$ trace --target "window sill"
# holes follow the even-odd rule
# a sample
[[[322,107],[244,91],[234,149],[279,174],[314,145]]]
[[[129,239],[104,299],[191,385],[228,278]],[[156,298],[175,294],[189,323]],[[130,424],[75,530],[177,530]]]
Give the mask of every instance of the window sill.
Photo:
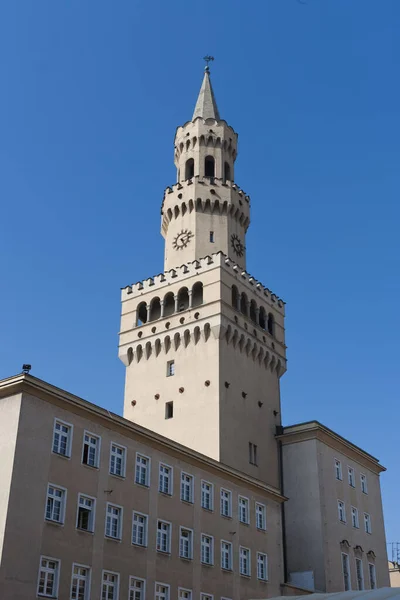
[[[68,460],[71,458],[71,455],[64,454],[57,452],[53,450],[52,449],[52,454],[61,458]],[[46,597],[46,596],[40,596],[42,597]],[[50,597],[53,598],[55,597]]]
[[[163,495],[162,496],[171,498],[172,496],[173,495],[169,492],[164,492],[160,490],[158,490],[159,494]]]
[[[147,544],[140,544],[132,542],[131,541],[131,545],[135,547],[142,548],[147,548]]]
[[[94,533],[95,532],[91,530],[78,527],[76,527],[76,529],[78,532],[87,533],[93,535]]]
[[[193,559],[193,557],[188,557],[180,556],[179,558],[184,561],[187,562],[191,562]]]
[[[58,527],[62,527],[64,526],[64,522],[54,520],[45,518],[45,522],[51,525],[58,526]]]
[[[262,532],[266,533],[264,532],[266,532],[266,528],[256,527],[257,531]]]
[[[227,568],[221,567],[221,570],[226,573],[232,573],[233,571],[233,569],[231,568]]]
[[[99,467],[95,465],[90,465],[86,463],[83,463],[82,461],[81,465],[92,470],[99,470]]]
[[[247,526],[248,527],[250,526],[250,522],[239,521],[240,524],[243,525]]]
[[[240,576],[243,577],[248,578],[246,579],[251,579],[251,575],[249,574],[240,573]]]
[[[126,476],[124,475],[120,475],[113,473],[110,472],[109,475],[119,480],[125,480],[126,478]]]
[[[268,583],[268,579],[265,579],[257,578],[257,582],[258,581],[262,583]]]
[[[193,500],[186,500],[182,498],[181,497],[181,502],[183,502],[183,503],[188,505],[192,505],[194,504]]]
[[[53,600],[57,600],[58,596],[51,595],[51,596],[43,594],[39,594],[38,592],[37,597],[40,598],[49,598]]]
[[[150,486],[149,485],[145,483],[146,484],[140,483],[142,482],[135,481],[134,483],[142,488],[147,488],[148,490]]]
[[[105,539],[115,542],[116,542],[120,543],[122,540],[122,538],[118,538],[111,536],[105,535]]]
[[[209,513],[213,513],[214,511],[214,509],[213,508],[209,508],[202,506],[201,508],[207,512]]]
[[[225,519],[232,520],[232,516],[231,515],[227,515],[221,514],[220,516],[224,518]]]
[[[213,563],[209,563],[201,562],[201,565],[207,567],[214,567],[214,564]]]
[[[169,551],[165,551],[158,549],[156,550],[158,554],[166,556],[170,556],[171,554],[171,552]]]

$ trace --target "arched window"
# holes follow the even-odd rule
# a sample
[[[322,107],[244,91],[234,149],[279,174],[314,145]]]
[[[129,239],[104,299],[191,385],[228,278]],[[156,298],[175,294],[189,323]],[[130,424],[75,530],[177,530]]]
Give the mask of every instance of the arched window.
[[[237,287],[234,284],[232,287],[232,305],[237,311],[239,308],[239,295]]]
[[[231,173],[230,166],[226,161],[224,164],[224,177],[225,181],[227,180],[231,180]]]
[[[257,315],[256,307],[257,309],[256,304],[254,300],[252,300],[250,304],[250,317],[252,321],[256,323],[257,322],[257,318],[256,313]]]
[[[261,328],[265,330],[266,328],[266,313],[264,308],[262,307],[260,308],[259,317],[259,324]]]
[[[213,157],[211,156],[206,156],[205,159],[205,177],[214,177],[215,175],[215,161]]]
[[[153,321],[159,319],[161,315],[161,306],[160,299],[157,297],[151,300],[150,306],[149,317],[149,321]]]
[[[194,160],[195,159],[191,158],[187,160],[185,166],[185,181],[194,177]]]
[[[185,286],[185,288],[181,288],[178,293],[178,312],[181,312],[187,310],[189,306],[189,297],[188,290]]]
[[[192,292],[192,307],[196,307],[202,305],[203,303],[203,286],[202,282],[197,282],[193,285]]]
[[[172,315],[175,311],[175,305],[174,294],[170,291],[164,298],[164,316],[166,317]]]
[[[271,333],[269,334],[274,335],[274,331],[275,327],[274,318],[271,312],[268,314],[267,327],[268,333]]]
[[[241,294],[240,305],[240,309],[243,315],[248,316],[248,300],[246,295],[244,292]]]
[[[146,323],[148,319],[147,310],[147,306],[145,302],[143,302],[138,305],[137,310],[137,327]]]

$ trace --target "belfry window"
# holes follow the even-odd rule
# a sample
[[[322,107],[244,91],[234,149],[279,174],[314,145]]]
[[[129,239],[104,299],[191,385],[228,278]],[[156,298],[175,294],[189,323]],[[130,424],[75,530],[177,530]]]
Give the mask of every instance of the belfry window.
[[[205,177],[214,177],[215,175],[215,161],[213,157],[211,156],[206,156],[205,161]]]
[[[271,333],[269,334],[274,335],[274,318],[272,314],[270,313],[268,314],[267,327],[268,333]]]
[[[231,173],[230,166],[226,161],[224,164],[224,177],[225,181],[227,180],[231,180]]]
[[[194,177],[194,160],[193,158],[186,160],[185,169],[185,181]]]

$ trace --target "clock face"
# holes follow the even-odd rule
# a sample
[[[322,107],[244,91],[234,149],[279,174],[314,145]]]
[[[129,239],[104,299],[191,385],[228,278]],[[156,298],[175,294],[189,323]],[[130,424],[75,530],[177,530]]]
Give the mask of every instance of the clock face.
[[[233,250],[237,256],[242,257],[244,253],[245,247],[241,241],[237,234],[232,234],[231,237],[231,245]]]
[[[177,234],[173,241],[173,247],[175,250],[179,250],[184,248],[188,245],[190,241],[193,236],[192,232],[186,229],[187,230],[183,230],[178,234]]]

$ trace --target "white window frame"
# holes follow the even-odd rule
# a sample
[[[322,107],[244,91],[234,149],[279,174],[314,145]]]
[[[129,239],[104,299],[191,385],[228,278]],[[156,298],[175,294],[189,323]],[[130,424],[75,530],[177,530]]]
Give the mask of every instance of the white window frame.
[[[63,487],[49,482],[47,486],[45,507],[45,511],[44,518],[47,522],[60,525],[64,525],[65,520],[65,516],[67,497],[67,489]],[[56,499],[56,501],[53,496],[53,511],[54,509],[54,502],[60,502],[60,519],[58,520],[51,518],[47,517],[47,506],[50,495],[49,492],[49,488],[54,488],[54,489],[62,492],[62,496],[61,500]]]
[[[201,564],[210,566],[214,565],[214,538],[212,535],[205,533],[201,533],[200,544],[200,560]],[[203,548],[209,548],[209,553],[210,561],[202,560],[206,558],[206,551],[203,552]],[[204,538],[207,538],[211,541],[207,542]]]
[[[136,452],[135,461],[135,475],[134,480],[135,484],[139,485],[143,487],[150,487],[150,483],[151,461],[151,457],[147,456],[140,452]],[[137,474],[138,466],[141,470],[143,467],[143,465],[138,465],[138,459],[139,458],[146,459],[147,463],[146,465],[145,476],[145,483],[141,483],[143,482],[137,480]]]
[[[73,596],[73,591],[74,571],[75,567],[85,569],[87,570],[87,578],[85,578],[86,585],[85,590],[84,600],[90,600],[91,586],[91,567],[78,563],[72,563],[71,579],[70,600],[78,600],[78,595]],[[82,579],[82,578],[78,576],[78,579]]]
[[[108,502],[106,503],[105,526],[105,538],[120,541],[122,540],[123,522],[123,507],[114,503]],[[108,521],[109,514],[108,513],[108,508],[119,509],[118,522],[118,529],[117,536],[111,535],[112,525],[110,524],[110,533],[107,533]],[[110,523],[115,517],[115,515],[110,515]]]
[[[351,584],[351,578],[350,563],[349,556],[347,553],[343,552],[341,554],[341,561],[343,580],[344,587],[344,591],[349,591],[352,589]],[[344,570],[344,564],[343,557],[345,557],[345,559],[347,570],[347,579],[348,587],[346,590],[346,576]]]
[[[334,460],[335,470],[335,476],[337,480],[342,481],[343,479],[342,468],[342,464],[340,460],[335,458]]]
[[[186,527],[180,526],[179,533],[179,557],[188,560],[192,560],[193,558],[193,537],[194,537],[192,529]],[[182,532],[186,532],[189,533],[188,548],[188,555],[186,556],[184,555],[183,550],[183,544],[186,543],[186,538],[185,538],[185,542],[182,541],[184,538],[182,538]]]
[[[201,504],[202,508],[209,511],[213,511],[214,509],[214,484],[210,482],[205,480],[201,480]],[[210,505],[209,507],[205,506],[205,502],[204,501],[205,496],[208,496],[210,500]],[[210,486],[210,489],[206,491],[203,489],[203,485]]]
[[[243,546],[239,546],[239,572],[241,576],[251,577],[251,550],[248,548]],[[246,572],[242,570],[242,561],[243,563],[242,554],[247,552],[247,556],[248,568]]]
[[[221,540],[221,568],[222,570],[231,571],[233,570],[233,543],[226,540]],[[227,554],[228,558],[228,566],[225,566],[224,554]],[[224,545],[226,546],[224,549]]]
[[[148,547],[148,523],[149,519],[147,514],[134,510],[133,509],[132,516],[132,524],[131,541],[132,545],[143,547]],[[139,526],[143,528],[143,539],[144,543],[142,544],[134,541],[133,536],[135,524],[135,517],[136,515],[140,517],[144,518],[144,524],[140,523]]]
[[[212,600],[214,599],[214,595],[213,594],[201,593],[200,596],[200,600]]]
[[[136,582],[140,582],[142,586],[140,592],[140,600],[145,600],[146,594],[146,581],[145,579],[134,576],[129,576],[128,600],[137,600],[136,598],[136,594],[137,590],[135,584]]]
[[[175,375],[175,360],[169,360],[171,361],[167,361],[167,377],[171,377]]]
[[[348,466],[348,482],[350,486],[351,487],[355,488],[355,471],[353,467]]]
[[[82,452],[81,463],[86,466],[97,469],[99,468],[100,461],[101,443],[101,437],[98,435],[91,432],[85,429],[83,435]],[[92,465],[84,461],[84,454],[85,444],[88,443],[90,449],[91,443],[84,440],[86,435],[97,439],[98,443],[96,446],[95,459],[95,463],[96,464]]]
[[[57,559],[52,557],[41,555],[39,562],[39,567],[37,583],[37,596],[41,597],[54,598],[58,598],[58,594],[60,575],[61,563],[60,559]],[[42,569],[44,569],[46,573],[54,572],[54,593],[50,594],[44,593],[39,592],[39,588],[41,576]],[[55,562],[56,563],[56,567],[54,571],[42,566],[42,562],[43,560]]]
[[[178,600],[192,600],[193,595],[192,594],[192,590],[190,589],[185,588],[181,587],[178,587]],[[182,593],[183,591],[183,595]]]
[[[371,534],[372,534],[372,531],[371,518],[370,514],[364,512],[364,528],[366,533]]]
[[[186,472],[181,471],[181,484],[180,497],[181,501],[192,504],[194,503],[194,476]],[[189,489],[189,499],[186,499],[184,491]],[[189,482],[184,480],[185,477],[189,478]]]
[[[239,519],[240,523],[248,525],[250,524],[250,503],[248,498],[240,495],[238,497],[238,505]],[[244,519],[242,519],[242,517],[244,512]]]
[[[337,501],[338,507],[338,516],[339,520],[341,523],[345,523],[347,522],[346,515],[345,503],[343,501],[339,500]],[[342,509],[343,520],[341,517],[341,507]]]
[[[266,531],[267,527],[267,520],[266,516],[267,512],[266,505],[262,503],[258,502],[255,503],[256,521],[256,527],[257,529],[262,531]],[[259,526],[259,514],[261,514],[262,522],[262,527]],[[261,513],[259,510],[257,509],[261,509]]]
[[[359,529],[359,519],[358,510],[356,507],[352,506],[351,507],[351,513],[352,527]]]
[[[168,584],[156,581],[155,584],[155,590],[154,599],[157,600],[169,600],[170,598],[170,585]],[[157,590],[157,586],[162,586],[166,590],[165,594],[160,594]]]
[[[368,562],[368,571],[369,579],[370,589],[377,589],[377,587],[376,568],[374,563]],[[371,568],[373,573],[373,579],[371,576]],[[374,586],[373,584],[374,582]]]
[[[267,582],[268,580],[268,557],[266,553],[258,552],[257,553],[257,579],[261,581]],[[261,568],[265,569],[264,570],[264,577],[262,577]]]
[[[172,525],[171,522],[166,521],[162,519],[157,519],[156,538],[156,548],[157,552],[164,554],[170,554],[171,552]],[[168,527],[166,531],[164,529],[163,533],[166,533],[167,537],[167,549],[165,550],[161,549],[161,543],[159,543],[159,524],[167,525]],[[160,542],[161,540],[161,534],[160,532]]]
[[[90,533],[94,533],[95,527],[96,505],[96,498],[83,493],[78,493],[77,509],[76,518],[76,528],[80,531],[85,531]],[[90,510],[91,516],[91,523],[92,527],[89,529],[83,529],[78,526],[79,521],[79,517],[80,499],[82,498],[86,498],[92,501],[92,509]]]
[[[159,482],[158,489],[159,493],[170,496],[174,495],[173,494],[173,467],[165,463],[161,462],[159,464]],[[164,489],[162,489],[162,480],[167,482],[167,491]],[[162,473],[162,469],[168,469],[168,475]]]
[[[356,574],[357,590],[362,592],[365,588],[365,584],[363,568],[363,560],[357,557],[355,558],[356,570]],[[360,574],[361,576],[359,580],[359,571],[358,567],[360,566]],[[360,580],[361,582],[361,588],[360,585]]]
[[[220,512],[221,516],[223,516],[227,518],[232,518],[232,492],[229,490],[225,488],[220,488]],[[223,493],[227,493],[228,495],[228,514],[226,514],[223,510],[223,505],[226,501],[225,497],[223,500]]]
[[[368,490],[367,477],[364,473],[361,473],[360,476],[360,482],[362,494],[363,493],[367,495],[368,494]]]
[[[71,457],[72,443],[73,437],[73,425],[63,420],[58,418],[54,418],[53,430],[52,445],[52,453],[67,459]],[[66,436],[67,438],[66,449],[66,453],[64,454],[54,449],[54,443],[56,431],[56,425],[58,424],[69,428],[69,432]]]
[[[100,597],[102,597],[103,591],[104,579],[104,575],[109,575],[116,576],[116,583],[115,592],[116,590],[115,596],[116,597],[111,600],[118,600],[119,598],[120,577],[119,573],[103,569],[102,571],[101,584],[101,588]]]
[[[111,441],[110,444],[110,450],[109,473],[116,477],[122,478],[126,478],[126,464],[127,448],[124,446],[115,442]],[[112,470],[112,461],[113,455],[117,459],[119,455],[113,452],[113,446],[118,449],[123,451],[120,457],[122,465],[121,474],[117,473]]]

